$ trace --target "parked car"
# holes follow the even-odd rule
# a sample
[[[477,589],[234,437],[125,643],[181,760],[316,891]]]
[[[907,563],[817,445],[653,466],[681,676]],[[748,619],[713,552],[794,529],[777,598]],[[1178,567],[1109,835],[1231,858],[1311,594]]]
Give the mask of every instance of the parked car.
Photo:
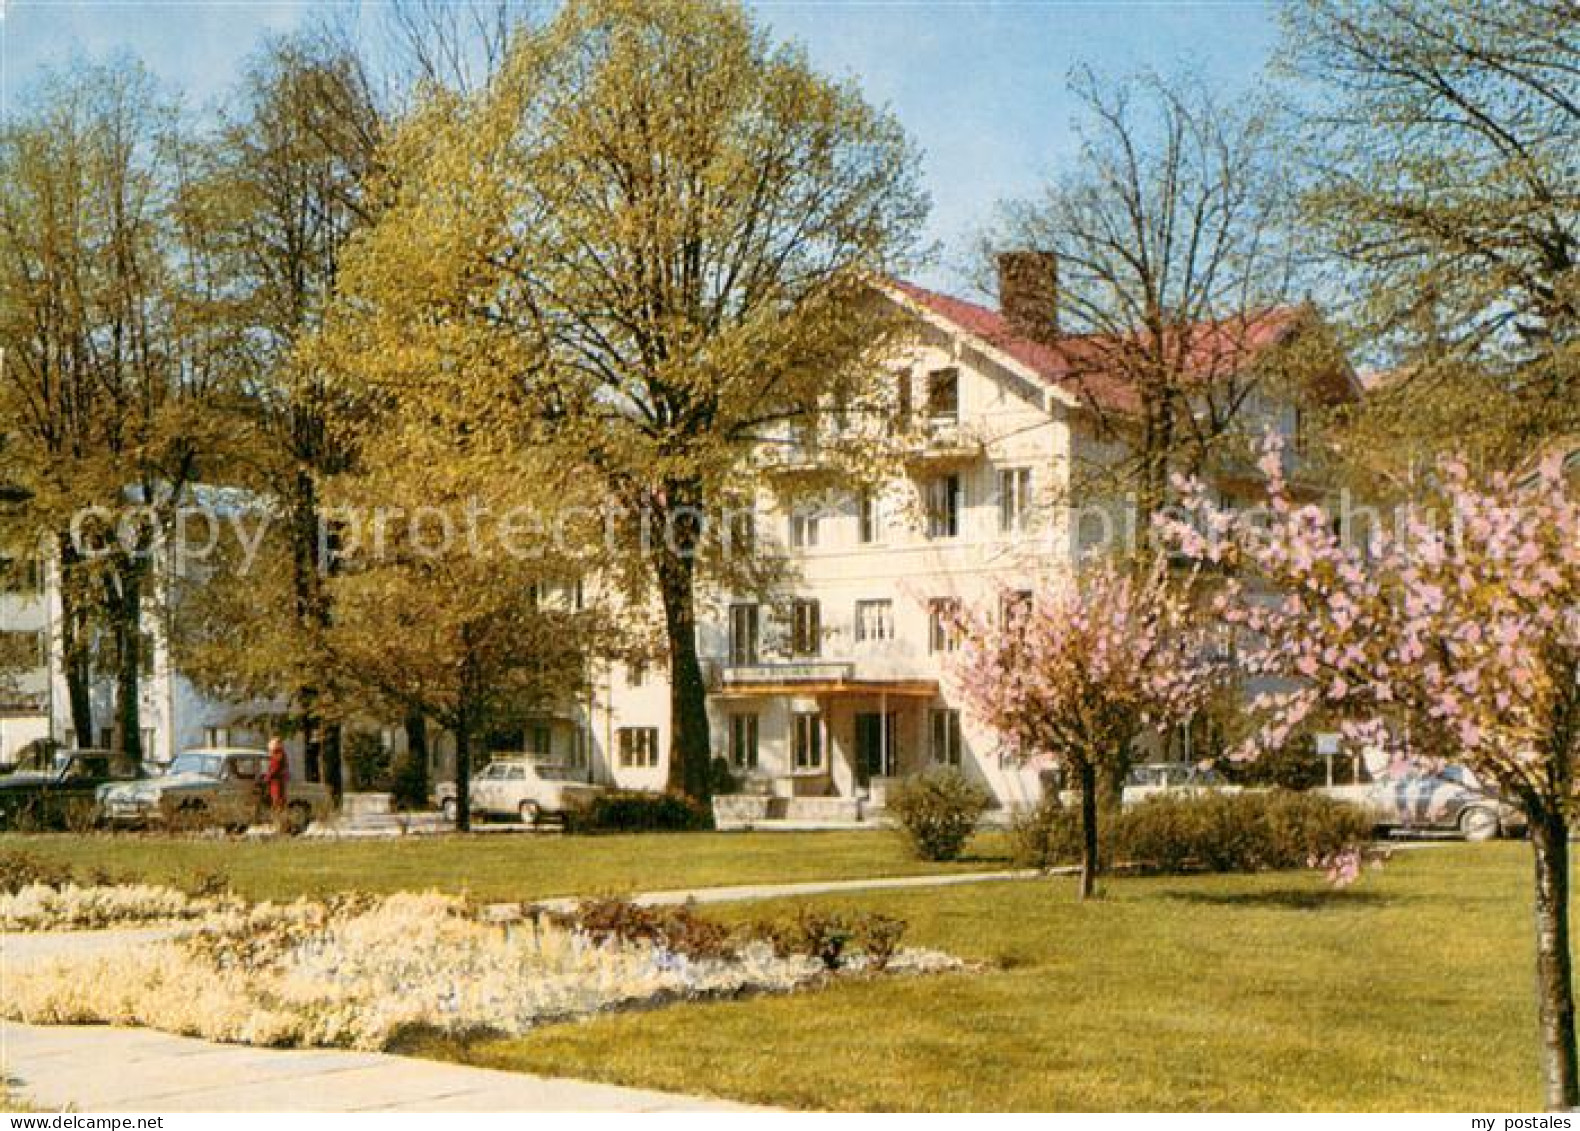
[[[1190,795],[1207,792],[1239,792],[1242,787],[1229,783],[1215,770],[1184,762],[1138,764],[1131,768],[1123,791],[1122,804],[1132,805],[1151,797],[1162,795]]]
[[[471,779],[469,790],[471,812],[478,815],[515,817],[525,824],[536,824],[548,817],[563,817],[568,811],[586,807],[603,788],[585,781],[582,771],[566,767],[523,761],[493,761]],[[453,822],[457,814],[457,789],[452,781],[436,786],[435,795],[444,817]]]
[[[1518,808],[1503,800],[1495,789],[1480,781],[1470,770],[1460,766],[1448,766],[1432,772],[1415,772],[1399,778],[1324,789],[1322,793],[1363,807],[1373,818],[1379,830],[1391,832],[1456,833],[1471,841],[1489,840],[1501,835],[1522,835],[1526,828],[1526,817]]]
[[[69,749],[23,763],[17,772],[0,777],[0,828],[26,828],[30,829],[75,828],[93,823],[96,818],[96,792],[106,783],[130,781],[142,776],[140,768],[124,766],[109,750]]]
[[[1242,787],[1231,784],[1215,771],[1184,762],[1140,763],[1131,767],[1122,791],[1122,804],[1128,806],[1158,795],[1191,795],[1204,792],[1239,792]],[[1044,792],[1057,792],[1062,805],[1073,808],[1080,805],[1080,791],[1072,786],[1072,776],[1056,769],[1044,772],[1042,782]]]
[[[261,781],[268,763],[267,751],[251,748],[202,748],[184,751],[171,763],[166,773],[157,778],[103,787],[98,797],[101,816],[111,826],[180,829],[220,826],[237,832],[273,816]],[[292,779],[288,785],[284,828],[295,835],[331,810],[332,800],[325,785]]]

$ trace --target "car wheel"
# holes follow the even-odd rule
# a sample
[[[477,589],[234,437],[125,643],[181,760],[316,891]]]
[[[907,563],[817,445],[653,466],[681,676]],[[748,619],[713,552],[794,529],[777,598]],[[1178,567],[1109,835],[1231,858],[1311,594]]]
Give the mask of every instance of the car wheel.
[[[1491,840],[1498,836],[1500,829],[1499,817],[1496,812],[1490,809],[1478,806],[1467,809],[1461,814],[1458,824],[1461,833],[1468,842],[1479,842]]]
[[[441,813],[444,819],[453,825],[457,821],[458,809],[456,798],[445,798],[441,805]]]
[[[187,801],[181,803],[176,810],[173,825],[177,831],[192,831],[200,829],[207,824],[207,807],[202,801]]]
[[[311,808],[304,802],[293,802],[287,808],[285,818],[285,830],[288,835],[295,836],[299,835],[306,830],[312,819]]]
[[[535,826],[540,818],[540,810],[538,804],[534,801],[528,800],[520,803],[518,810],[520,820],[523,825]]]

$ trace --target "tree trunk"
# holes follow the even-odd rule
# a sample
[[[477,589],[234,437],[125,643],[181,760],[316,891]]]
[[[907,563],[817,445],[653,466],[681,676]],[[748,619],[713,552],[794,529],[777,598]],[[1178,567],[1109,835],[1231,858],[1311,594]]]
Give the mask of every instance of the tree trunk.
[[[1099,808],[1098,801],[1098,777],[1096,768],[1091,762],[1082,762],[1079,770],[1081,793],[1083,845],[1079,894],[1082,901],[1091,898],[1096,894],[1096,883],[1100,868],[1098,833]]]
[[[328,785],[333,805],[336,809],[341,808],[344,792],[344,780],[342,750],[342,728],[339,723],[325,725],[323,729],[323,761],[324,781]]]
[[[81,591],[82,581],[76,576],[81,560],[68,534],[59,538],[59,585],[61,637],[60,646],[62,671],[65,679],[71,725],[76,737],[75,746],[90,747],[95,745],[91,692],[92,678],[92,661],[88,638],[88,610]]]
[[[142,759],[140,711],[141,668],[143,657],[141,620],[142,568],[138,562],[116,562],[115,575],[119,584],[111,605],[116,649],[116,709],[112,745],[119,761],[128,766],[136,766]]]
[[[1545,811],[1530,813],[1535,869],[1535,912],[1538,1015],[1541,1038],[1545,1103],[1548,1110],[1568,1110],[1580,1106],[1580,1073],[1577,1069],[1575,1014],[1569,932],[1568,826],[1563,814]]]
[[[656,536],[653,552],[664,611],[670,670],[670,744],[667,787],[705,806],[711,798],[711,737],[706,708],[706,685],[697,648],[695,601],[695,532],[686,529],[670,537],[661,529]],[[661,516],[667,513],[663,508],[652,508]],[[672,509],[667,515],[679,525]]]
[[[463,832],[470,832],[471,818],[469,791],[471,774],[470,761],[470,726],[468,721],[460,719],[455,727],[456,745],[455,772],[456,800],[456,830]]]
[[[419,712],[413,712],[407,716],[404,722],[406,741],[405,751],[392,768],[394,804],[400,809],[416,809],[424,807],[428,802],[429,754],[426,717]]]
[[[329,563],[320,561],[318,540],[320,518],[316,500],[316,489],[311,473],[299,469],[293,482],[291,506],[292,571],[297,629],[302,638],[311,642],[314,654],[313,674],[318,672],[318,646],[322,628],[327,626],[329,617],[326,593],[321,572]],[[319,711],[320,689],[317,679],[310,679],[293,690],[300,709],[300,724],[304,747],[304,768],[307,779],[333,785],[329,780],[325,746],[329,738]]]

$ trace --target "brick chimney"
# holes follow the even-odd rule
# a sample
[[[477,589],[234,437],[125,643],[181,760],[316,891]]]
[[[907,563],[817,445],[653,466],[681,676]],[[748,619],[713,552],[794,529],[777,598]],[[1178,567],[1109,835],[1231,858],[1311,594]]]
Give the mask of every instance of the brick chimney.
[[[1016,334],[1050,345],[1059,337],[1058,307],[1057,258],[1053,252],[1034,250],[1001,251],[997,256],[1000,310],[1009,326]]]

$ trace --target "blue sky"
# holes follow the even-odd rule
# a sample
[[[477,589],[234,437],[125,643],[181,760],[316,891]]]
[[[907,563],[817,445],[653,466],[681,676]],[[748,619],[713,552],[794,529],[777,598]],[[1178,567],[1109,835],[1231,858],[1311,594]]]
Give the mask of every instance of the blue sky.
[[[1149,67],[1168,73],[1191,67],[1229,101],[1256,79],[1277,39],[1274,5],[1260,0],[1197,0],[1171,3],[1112,0],[755,0],[754,6],[777,33],[803,42],[816,65],[837,76],[856,76],[871,100],[890,105],[921,145],[934,209],[929,233],[943,253],[925,281],[962,291],[971,237],[989,219],[995,202],[1031,193],[1073,153],[1072,106],[1063,85],[1071,69],[1084,64],[1112,75]],[[158,75],[199,102],[221,96],[260,37],[297,26],[323,4],[271,0],[0,0],[0,92],[8,96],[45,67],[122,50],[137,54]]]

